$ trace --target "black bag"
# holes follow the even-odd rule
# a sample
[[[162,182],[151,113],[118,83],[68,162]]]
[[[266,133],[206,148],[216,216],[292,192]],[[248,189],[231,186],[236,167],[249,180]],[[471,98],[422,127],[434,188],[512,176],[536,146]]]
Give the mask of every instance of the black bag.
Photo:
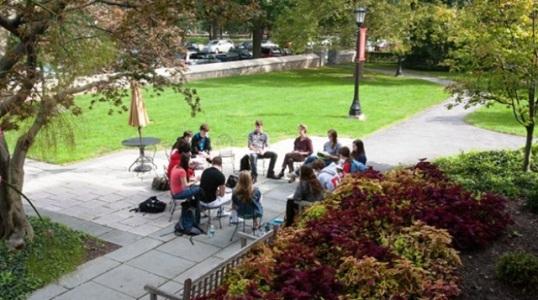
[[[153,179],[152,185],[152,189],[159,191],[165,191],[169,190],[169,181],[167,177],[165,176],[155,176]]]
[[[158,200],[156,196],[152,196],[139,204],[138,208],[131,209],[130,211],[148,213],[160,213],[164,211],[166,207],[166,203],[162,201]]]
[[[242,157],[240,161],[240,171],[246,170],[249,171],[251,170],[250,161],[250,156],[247,154]]]
[[[225,185],[227,187],[233,189],[237,185],[239,178],[237,175],[233,174],[231,174],[227,179]]]
[[[179,236],[184,235],[194,236],[206,233],[199,227],[200,221],[200,209],[198,200],[191,199],[182,203],[181,215],[179,220],[176,224],[174,228],[174,233]]]

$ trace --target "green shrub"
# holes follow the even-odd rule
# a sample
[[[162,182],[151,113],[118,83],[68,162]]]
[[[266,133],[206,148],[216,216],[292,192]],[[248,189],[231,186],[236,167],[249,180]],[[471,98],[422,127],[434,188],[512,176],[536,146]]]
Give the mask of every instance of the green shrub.
[[[532,286],[538,284],[538,257],[534,255],[523,252],[509,252],[500,257],[497,263],[496,270],[497,278],[503,282],[511,285],[523,287],[526,286]]]
[[[523,155],[522,151],[486,151],[484,152],[475,152],[463,153],[453,157],[438,159],[436,162],[445,173],[452,179],[461,184],[469,190],[477,193],[492,192],[500,194],[510,198],[522,198],[527,199],[529,207],[538,212],[538,196],[536,191],[538,191],[538,161],[534,160],[531,166],[532,172],[522,172]],[[538,147],[534,147],[533,153],[538,153]]]
[[[63,225],[51,222],[49,219],[40,220],[36,218],[29,218],[35,232],[35,237],[33,241],[29,243],[26,248],[20,251],[10,251],[3,242],[0,242],[0,300],[8,299],[12,300],[25,299],[27,294],[55,280],[65,273],[72,271],[85,260],[86,254],[86,250],[84,247],[84,240],[88,237],[78,232],[72,230]]]

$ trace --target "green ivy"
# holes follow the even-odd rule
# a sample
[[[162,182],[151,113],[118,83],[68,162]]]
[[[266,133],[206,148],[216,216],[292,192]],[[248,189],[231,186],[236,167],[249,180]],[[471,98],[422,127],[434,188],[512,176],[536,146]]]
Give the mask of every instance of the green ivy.
[[[453,157],[439,159],[436,162],[445,173],[452,179],[461,184],[468,189],[477,193],[492,192],[504,195],[509,198],[522,198],[527,200],[528,207],[538,213],[538,146],[533,148],[533,155],[534,159],[531,165],[532,172],[522,172],[523,151],[492,151],[463,153]]]
[[[0,300],[13,300],[26,299],[27,295],[33,291],[57,279],[62,275],[73,270],[86,259],[86,251],[84,244],[84,240],[90,237],[57,223],[53,223],[48,219],[40,220],[36,218],[29,218],[34,229],[35,237],[22,251],[13,251],[8,249],[4,242],[0,242]]]

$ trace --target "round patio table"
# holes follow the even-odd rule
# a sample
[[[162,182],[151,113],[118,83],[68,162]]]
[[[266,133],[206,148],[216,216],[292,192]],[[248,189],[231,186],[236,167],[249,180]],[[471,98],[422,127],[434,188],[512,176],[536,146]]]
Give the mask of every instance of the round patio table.
[[[126,147],[137,147],[139,150],[139,157],[130,165],[128,170],[131,171],[131,168],[136,165],[136,167],[132,170],[135,172],[148,172],[157,167],[154,162],[152,157],[145,155],[145,148],[148,146],[154,146],[160,143],[160,139],[153,137],[136,137],[134,138],[130,138],[122,141],[122,145]]]

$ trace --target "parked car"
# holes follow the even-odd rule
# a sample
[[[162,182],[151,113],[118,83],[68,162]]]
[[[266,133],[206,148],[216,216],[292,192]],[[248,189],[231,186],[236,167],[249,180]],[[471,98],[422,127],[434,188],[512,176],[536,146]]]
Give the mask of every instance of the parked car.
[[[262,57],[278,57],[283,56],[285,55],[281,48],[275,47],[262,47],[261,51]]]
[[[203,51],[209,53],[225,53],[229,51],[230,49],[234,48],[234,44],[231,41],[227,40],[211,40],[204,49]]]
[[[187,64],[193,65],[206,64],[220,62],[219,58],[218,60],[215,54],[200,52],[196,52],[190,54],[187,60]]]
[[[262,41],[261,46],[263,48],[279,48],[279,45],[275,43],[270,40],[264,40],[266,41]]]
[[[243,60],[252,58],[252,53],[247,50],[248,49],[233,48],[227,53],[220,54],[216,55],[216,58],[223,62],[232,61]]]
[[[186,43],[185,44],[185,48],[190,51],[199,52],[203,51],[203,50],[205,46],[204,44],[196,43],[192,42],[188,42]]]

